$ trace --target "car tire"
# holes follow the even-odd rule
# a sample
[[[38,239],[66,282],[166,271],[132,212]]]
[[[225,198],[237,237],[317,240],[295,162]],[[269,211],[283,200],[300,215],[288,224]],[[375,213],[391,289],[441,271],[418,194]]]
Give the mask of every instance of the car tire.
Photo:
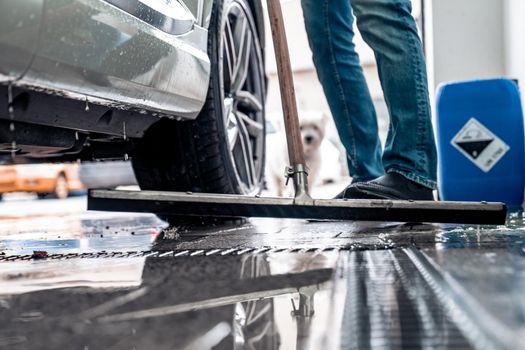
[[[148,190],[179,191],[252,195],[259,194],[263,186],[265,154],[265,112],[264,108],[266,91],[262,49],[254,20],[250,8],[245,0],[219,0],[214,2],[208,38],[208,48],[211,66],[211,74],[206,102],[197,119],[192,121],[178,121],[164,119],[150,127],[136,146],[132,161],[136,177],[141,189]],[[171,222],[178,220],[163,217]]]

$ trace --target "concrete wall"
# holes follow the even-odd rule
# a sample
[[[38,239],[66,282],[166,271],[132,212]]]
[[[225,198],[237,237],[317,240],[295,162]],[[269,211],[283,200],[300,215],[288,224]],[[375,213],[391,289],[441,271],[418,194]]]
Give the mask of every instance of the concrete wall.
[[[425,5],[426,30],[425,35],[430,85],[431,89],[437,87],[441,82],[482,78],[506,77],[520,80],[521,91],[525,91],[525,0],[425,0]],[[525,104],[525,94],[521,95]],[[432,90],[431,96],[435,95]]]
[[[504,8],[506,56],[506,72],[509,77],[515,78],[520,81],[521,90],[525,91],[525,0],[506,0]]]
[[[304,24],[303,15],[300,0],[282,0],[281,2],[289,48],[290,49],[292,66],[295,71],[314,69]],[[372,50],[365,44],[356,28],[356,36],[355,40],[356,48],[360,56],[361,61],[363,65],[375,65],[375,60]],[[271,73],[276,73],[276,67],[273,49],[273,45],[268,42],[267,63],[267,71]],[[266,23],[267,38],[271,39],[271,33],[268,19]],[[266,7],[266,1],[263,1],[263,6]]]
[[[427,48],[431,85],[436,86],[443,82],[458,80],[499,77],[506,75],[506,69],[504,11],[504,0],[426,0],[426,17],[427,21],[426,32]],[[523,0],[514,0],[522,6]]]
[[[316,75],[305,29],[300,0],[282,0],[281,2],[291,58],[292,67],[294,71],[295,84],[298,106],[300,110],[317,110],[328,111],[329,109],[321,86]],[[267,39],[266,67],[269,77],[269,86],[267,106],[270,119],[274,113],[278,119],[281,110],[280,97],[276,72],[276,66],[269,22],[266,18]],[[356,36],[355,41],[356,49],[359,54],[372,95],[376,99],[382,99],[382,92],[377,74],[373,52],[364,42],[356,28]],[[266,1],[263,1],[263,6],[266,6]]]

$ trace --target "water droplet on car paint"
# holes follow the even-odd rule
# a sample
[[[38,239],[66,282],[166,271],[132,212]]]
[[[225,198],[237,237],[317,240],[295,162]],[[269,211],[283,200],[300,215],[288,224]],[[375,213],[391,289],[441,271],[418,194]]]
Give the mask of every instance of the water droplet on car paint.
[[[87,96],[85,99],[85,111],[88,112],[90,111],[89,102]]]
[[[13,84],[9,83],[7,89],[8,114],[11,121],[9,128],[11,133],[13,134],[13,139],[11,145],[12,147],[11,152],[11,156],[13,160],[15,157],[17,145],[16,144],[16,135],[14,134],[15,128],[15,126],[13,122],[15,118],[14,108],[12,104],[13,104],[13,98],[12,85]]]
[[[127,153],[124,155],[124,158],[126,161],[129,160],[129,157]]]
[[[75,138],[78,142],[79,138],[78,131],[76,132],[75,133]]]
[[[12,84],[9,83],[7,88],[8,100],[8,102],[7,100],[9,106],[11,105],[13,101],[12,88]]]
[[[123,121],[123,139],[126,140],[127,140],[126,125],[125,121],[124,123]]]

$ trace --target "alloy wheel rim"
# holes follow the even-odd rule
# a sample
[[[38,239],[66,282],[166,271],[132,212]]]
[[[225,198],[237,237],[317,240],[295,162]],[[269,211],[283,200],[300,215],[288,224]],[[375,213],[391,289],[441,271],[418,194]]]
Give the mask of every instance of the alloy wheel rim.
[[[229,154],[240,189],[245,194],[254,194],[259,192],[263,174],[265,137],[264,116],[264,83],[261,53],[253,19],[244,2],[237,0],[226,3],[221,31],[219,66],[223,105],[224,127],[226,132]]]

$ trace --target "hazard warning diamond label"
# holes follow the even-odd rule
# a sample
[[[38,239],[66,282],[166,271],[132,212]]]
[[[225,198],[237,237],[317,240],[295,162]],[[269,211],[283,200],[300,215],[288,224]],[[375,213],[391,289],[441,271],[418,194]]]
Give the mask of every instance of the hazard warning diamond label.
[[[467,123],[453,139],[451,142],[453,146],[483,171],[488,172],[501,160],[510,149],[508,145],[477,120],[472,117]]]

